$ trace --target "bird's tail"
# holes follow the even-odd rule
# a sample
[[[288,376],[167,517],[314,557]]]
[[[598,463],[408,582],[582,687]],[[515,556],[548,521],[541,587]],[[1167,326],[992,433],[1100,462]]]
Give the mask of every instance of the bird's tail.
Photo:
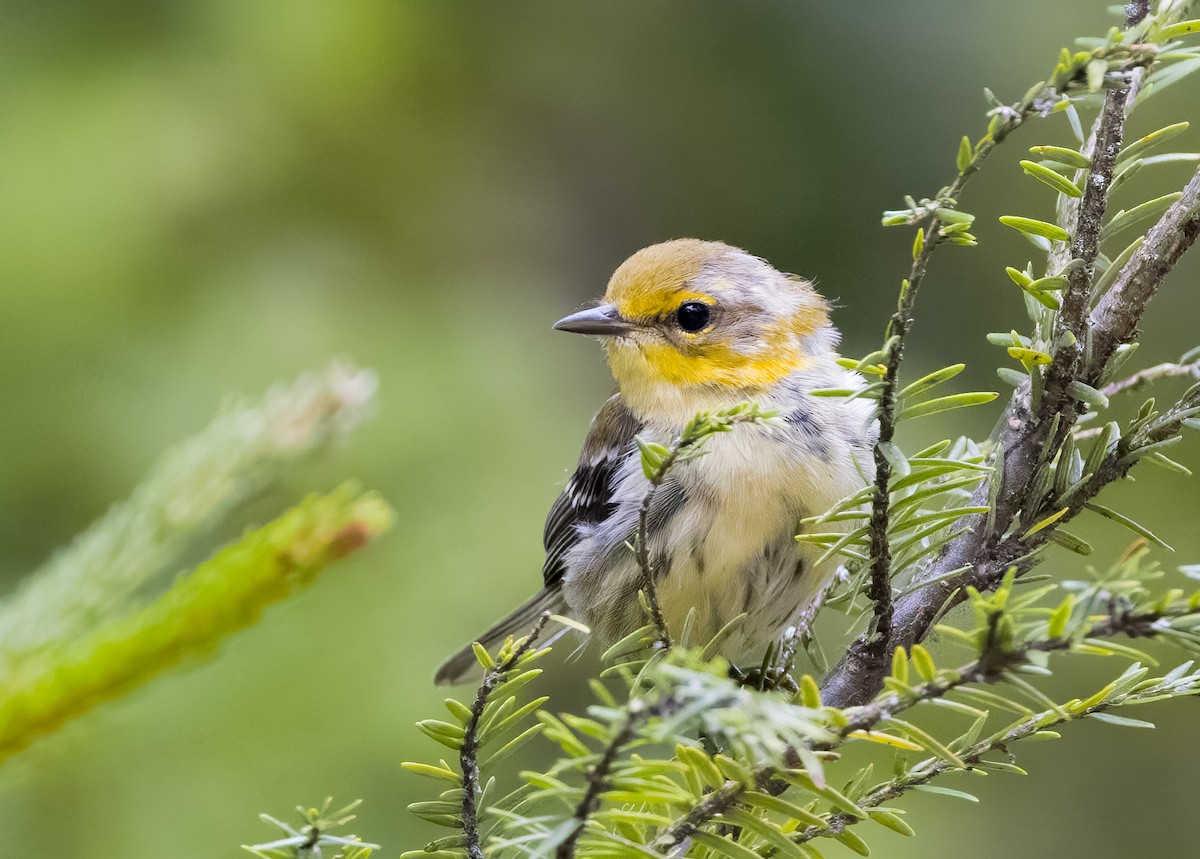
[[[565,613],[566,604],[560,588],[541,590],[532,598],[474,640],[490,650],[509,635],[520,636],[529,632],[544,612]],[[468,677],[477,671],[479,666],[475,656],[472,642],[445,661],[435,674],[434,681],[436,685],[452,685],[464,682]]]

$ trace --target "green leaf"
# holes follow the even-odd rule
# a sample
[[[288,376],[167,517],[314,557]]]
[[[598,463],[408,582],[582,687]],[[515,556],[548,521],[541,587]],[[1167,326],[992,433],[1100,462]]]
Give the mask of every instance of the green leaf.
[[[1126,727],[1154,729],[1155,725],[1150,722],[1121,716],[1106,712],[1096,712],[1087,715],[1093,719],[1115,725]]]
[[[1051,363],[1053,359],[1049,354],[1038,350],[1022,347],[1009,347],[1006,351],[1012,357],[1018,360],[1027,367],[1047,365]]]
[[[942,207],[935,209],[935,214],[938,219],[947,224],[961,224],[969,226],[973,223],[975,216],[969,213],[950,208]]]
[[[963,769],[967,769],[967,764],[945,745],[927,732],[911,723],[892,716],[887,718],[886,722],[896,726],[913,740],[923,746],[933,754],[956,767]]]
[[[546,726],[543,722],[530,727],[515,737],[480,763],[481,769],[490,768],[519,749],[536,736],[542,733]]]
[[[748,830],[771,845],[780,855],[794,859],[805,859],[806,855],[801,849],[799,845],[790,839],[773,821],[759,817],[740,808],[736,808],[726,813],[722,816],[735,826]],[[755,852],[750,853],[757,858],[759,854]]]
[[[1122,210],[1116,213],[1101,229],[1101,240],[1105,240],[1138,223],[1156,217],[1167,210],[1170,206],[1182,196],[1183,192],[1173,192],[1135,206],[1128,210]]]
[[[1189,128],[1189,122],[1183,121],[1161,128],[1135,141],[1122,149],[1116,160],[1117,165],[1123,164],[1143,155],[1151,149],[1164,143],[1181,134]]]
[[[1145,240],[1145,236],[1139,236],[1116,257],[1109,264],[1102,274],[1096,279],[1093,289],[1093,295],[1101,295],[1108,291],[1110,285],[1132,256],[1142,245]]]
[[[1074,604],[1074,596],[1068,595],[1052,613],[1048,621],[1047,634],[1048,639],[1057,639],[1062,637],[1065,633],[1070,619]]]
[[[658,475],[665,457],[669,455],[669,449],[660,444],[643,440],[640,436],[635,436],[635,441],[641,453],[641,463],[643,472],[647,480],[653,481]]]
[[[1073,134],[1081,144],[1084,142],[1084,135],[1078,112],[1073,104],[1068,102],[1067,106],[1064,111],[1070,125]]]
[[[904,399],[922,393],[959,375],[965,368],[965,364],[959,363],[942,368],[923,377],[908,385],[899,392],[898,399]]]
[[[1052,525],[1065,515],[1069,511],[1070,507],[1064,507],[1047,516],[1039,521],[1028,529],[1022,537],[1026,539]]]
[[[1027,160],[1018,162],[1026,174],[1031,176],[1058,192],[1070,197],[1082,197],[1082,191],[1075,183],[1061,174],[1039,163]]]
[[[1014,387],[1019,387],[1029,379],[1028,375],[1013,368],[1001,367],[995,370],[999,378],[1006,383]]]
[[[979,802],[978,798],[971,794],[963,791],[936,785],[927,785],[915,785],[913,789],[924,792],[948,796],[962,799],[973,802]]]
[[[464,704],[453,698],[445,698],[444,703],[450,713],[464,725],[472,718],[472,710]]]
[[[1069,383],[1068,388],[1068,392],[1076,399],[1090,406],[1097,408],[1107,408],[1109,404],[1108,398],[1100,391],[1082,382],[1075,380]]]
[[[821,693],[817,683],[813,677],[809,674],[804,674],[801,679],[800,686],[800,700],[803,706],[813,709],[819,709],[822,705]]]
[[[1158,546],[1169,551],[1173,551],[1172,547],[1148,529],[1132,519],[1110,508],[1095,502],[1087,502],[1084,507],[1120,524]]]
[[[1090,555],[1093,551],[1093,547],[1087,542],[1081,538],[1063,529],[1059,528],[1048,534],[1050,541],[1080,555],[1085,556]]]
[[[871,852],[865,841],[853,831],[849,829],[844,829],[839,833],[835,834],[834,838],[854,852],[861,856],[869,856]]]
[[[914,643],[911,649],[911,656],[913,664],[924,682],[931,682],[937,675],[937,669],[929,651],[922,644]]]
[[[902,477],[909,475],[911,471],[911,466],[900,448],[892,442],[878,442],[878,448],[890,467],[893,474]]]
[[[1017,216],[1003,216],[998,219],[1002,224],[1027,235],[1033,235],[1056,241],[1069,241],[1070,235],[1058,225],[1034,219]]]
[[[758,791],[746,791],[742,796],[743,801],[752,807],[761,808],[781,814],[796,820],[804,826],[825,826],[826,822],[824,818],[783,797],[779,797]]]
[[[876,808],[867,809],[870,819],[899,834],[910,837],[916,835],[915,830],[910,826],[898,815],[893,812],[883,810]]]
[[[970,392],[946,396],[914,404],[901,410],[896,420],[903,420],[926,416],[956,409],[989,403],[999,395],[995,392]]]
[[[1181,60],[1160,68],[1147,77],[1134,103],[1135,107],[1152,96],[1159,93],[1200,69],[1200,58],[1191,58]]]
[[[1033,279],[1025,272],[1016,269],[1012,267],[1006,267],[1005,271],[1013,282],[1020,287],[1024,288],[1029,286],[1033,283]]]
[[[1031,147],[1029,151],[1045,160],[1052,160],[1077,169],[1087,169],[1091,167],[1092,163],[1091,159],[1077,150],[1057,146],[1045,145]]]
[[[909,676],[907,654],[903,646],[897,646],[893,652],[891,676],[902,683],[907,684]]]
[[[759,859],[759,855],[754,851],[734,841],[701,830],[693,833],[691,837],[694,842],[713,851],[713,855],[733,859]],[[650,855],[658,856],[658,852]]]
[[[430,765],[416,762],[402,762],[400,767],[413,774],[439,780],[449,781],[455,784],[461,784],[461,777],[447,767]]]
[[[1166,27],[1159,33],[1159,41],[1169,41],[1194,33],[1200,32],[1200,19],[1193,19],[1180,22]]]
[[[964,172],[970,164],[972,159],[972,147],[970,139],[964,135],[961,139],[956,159],[956,165],[960,174]]]

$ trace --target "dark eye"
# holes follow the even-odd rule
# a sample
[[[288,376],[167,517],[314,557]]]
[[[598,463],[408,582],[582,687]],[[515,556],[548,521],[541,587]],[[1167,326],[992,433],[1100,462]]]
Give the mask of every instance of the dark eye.
[[[680,327],[686,332],[695,332],[704,328],[709,323],[711,312],[709,306],[702,302],[690,301],[682,304],[676,312],[676,319]]]

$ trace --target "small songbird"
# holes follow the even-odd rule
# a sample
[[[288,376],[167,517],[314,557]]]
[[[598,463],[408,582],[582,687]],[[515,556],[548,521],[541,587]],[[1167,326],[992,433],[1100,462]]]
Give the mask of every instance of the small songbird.
[[[823,550],[795,540],[804,517],[818,515],[872,480],[873,404],[865,399],[811,396],[814,389],[862,387],[862,377],[836,364],[839,335],[829,320],[829,305],[804,278],[782,273],[746,252],[719,242],[679,239],[648,247],[631,256],[613,275],[600,304],[561,319],[554,329],[601,337],[618,389],[594,418],[575,471],[551,509],[544,530],[543,590],[477,639],[490,648],[507,636],[525,633],[544,610],[564,614],[586,624],[602,642],[611,643],[646,623],[638,597],[642,574],[631,546],[648,486],[635,437],[669,446],[695,414],[751,402],[780,416],[773,427],[746,424],[707,439],[704,456],[676,464],[657,491],[647,517],[647,543],[659,601],[669,628],[679,631],[693,609],[694,641],[706,641],[740,613],[748,615],[723,646],[730,660],[760,659],[765,646],[791,626],[805,627],[814,603],[831,581],[837,562],[815,563]],[[477,666],[470,646],[451,657],[435,675],[438,685],[463,681]]]

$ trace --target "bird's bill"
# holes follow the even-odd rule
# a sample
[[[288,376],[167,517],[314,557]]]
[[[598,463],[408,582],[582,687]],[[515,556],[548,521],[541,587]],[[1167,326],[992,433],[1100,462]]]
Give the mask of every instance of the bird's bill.
[[[629,322],[622,318],[613,305],[603,304],[596,307],[583,310],[559,320],[552,327],[557,330],[588,335],[616,336],[628,333],[632,327]]]

